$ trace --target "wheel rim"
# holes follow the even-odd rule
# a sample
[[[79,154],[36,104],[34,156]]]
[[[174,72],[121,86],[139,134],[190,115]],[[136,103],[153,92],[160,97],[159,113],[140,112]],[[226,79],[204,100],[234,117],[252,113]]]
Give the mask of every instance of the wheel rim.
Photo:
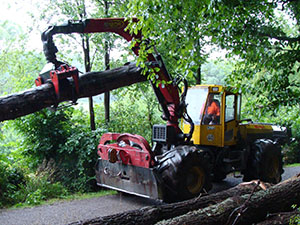
[[[189,172],[187,175],[186,181],[187,189],[190,193],[195,194],[200,193],[203,187],[205,179],[205,174],[202,168],[196,167],[198,166],[193,166],[189,171]]]

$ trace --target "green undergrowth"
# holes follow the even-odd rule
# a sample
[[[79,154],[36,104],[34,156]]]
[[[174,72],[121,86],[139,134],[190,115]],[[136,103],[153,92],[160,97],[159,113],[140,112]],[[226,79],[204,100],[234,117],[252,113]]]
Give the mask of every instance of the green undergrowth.
[[[64,200],[80,200],[93,198],[100,197],[108,195],[112,195],[117,194],[117,192],[113,190],[102,190],[97,192],[83,193],[76,193],[71,195],[65,196]],[[54,200],[55,202],[55,199]]]
[[[295,215],[297,216],[292,216],[289,221],[289,225],[300,225],[300,215]],[[300,207],[299,207],[296,205],[292,205],[292,209],[295,210],[299,211],[297,212],[300,213]]]
[[[300,163],[295,163],[291,164],[285,165],[285,167],[299,167],[300,165]]]

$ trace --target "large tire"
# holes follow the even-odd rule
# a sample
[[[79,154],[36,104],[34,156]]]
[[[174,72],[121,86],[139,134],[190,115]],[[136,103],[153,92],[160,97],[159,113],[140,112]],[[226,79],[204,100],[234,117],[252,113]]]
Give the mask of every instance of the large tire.
[[[179,146],[174,149],[164,154],[163,156],[159,161],[159,165],[157,166],[157,170],[158,176],[162,184],[163,188],[163,200],[166,202],[175,202],[184,200],[192,198],[198,196],[202,192],[208,192],[212,187],[210,179],[210,171],[208,162],[205,158],[205,154],[201,152],[194,146]]]
[[[283,168],[281,149],[279,145],[269,139],[258,139],[251,145],[251,149],[247,167],[245,171],[243,171],[244,176],[243,181],[249,181],[255,179],[259,179],[262,181],[276,184],[281,181],[281,175],[283,172]]]
[[[219,182],[223,181],[226,177],[227,176],[226,169],[225,170],[226,164],[224,163],[224,159],[225,157],[227,151],[228,153],[228,149],[227,148],[225,152],[223,148],[218,154],[216,159],[215,164],[213,168],[213,181],[215,182]]]

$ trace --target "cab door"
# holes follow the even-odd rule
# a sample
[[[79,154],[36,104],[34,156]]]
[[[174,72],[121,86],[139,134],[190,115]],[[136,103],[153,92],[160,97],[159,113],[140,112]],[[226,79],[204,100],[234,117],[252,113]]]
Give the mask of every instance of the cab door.
[[[224,117],[225,122],[224,131],[224,145],[234,145],[236,144],[237,136],[238,124],[240,108],[240,94],[226,93],[225,98],[225,108]]]
[[[202,119],[200,129],[200,143],[201,145],[205,145],[223,147],[224,142],[223,141],[224,119],[223,114],[224,116],[223,109],[223,104],[224,100],[222,98],[222,94],[220,93],[209,93],[208,98],[208,99],[212,98],[214,102],[218,102],[219,112],[218,118],[213,120],[210,117],[210,120],[206,122],[205,115],[206,114],[210,104],[208,100],[205,109],[204,116]]]

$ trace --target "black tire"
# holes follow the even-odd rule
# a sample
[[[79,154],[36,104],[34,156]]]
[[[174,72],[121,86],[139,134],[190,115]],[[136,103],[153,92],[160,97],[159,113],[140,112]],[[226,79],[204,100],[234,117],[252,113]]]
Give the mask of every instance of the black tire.
[[[210,179],[210,175],[209,165],[205,159],[204,154],[199,151],[195,146],[179,146],[174,149],[164,154],[162,158],[159,160],[159,164],[157,167],[157,172],[163,187],[163,200],[166,202],[175,202],[184,200],[192,198],[198,196],[202,192],[208,192],[212,187]]]
[[[222,148],[222,150],[220,150],[217,156],[215,164],[213,168],[213,178],[212,178],[214,182],[219,182],[223,181],[226,177],[227,175],[225,167],[226,167],[225,162],[224,164],[224,159],[226,156],[226,152],[227,154],[228,150],[227,148],[225,152]]]
[[[247,167],[245,171],[243,171],[244,176],[243,181],[249,181],[255,179],[259,179],[262,181],[276,184],[281,181],[281,175],[283,172],[283,167],[281,149],[279,145],[269,139],[258,139],[251,145],[251,149]]]

